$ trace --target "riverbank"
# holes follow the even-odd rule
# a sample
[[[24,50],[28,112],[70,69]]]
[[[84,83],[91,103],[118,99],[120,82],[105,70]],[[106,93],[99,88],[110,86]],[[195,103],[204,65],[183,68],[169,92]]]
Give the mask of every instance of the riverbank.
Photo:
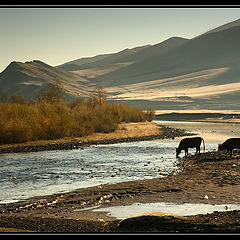
[[[122,220],[117,219],[108,215],[104,212],[94,212],[92,208],[102,207],[130,205],[134,203],[148,203],[161,202],[181,204],[186,203],[227,204],[240,204],[239,192],[240,178],[240,163],[238,157],[233,157],[215,152],[210,152],[196,156],[192,156],[182,159],[180,163],[182,171],[177,174],[171,174],[165,177],[126,182],[114,184],[107,184],[91,187],[78,189],[74,191],[62,194],[56,194],[47,196],[35,197],[25,201],[0,206],[0,227],[35,231],[40,232],[151,232],[223,232],[227,233],[240,231],[240,211],[215,212],[211,214],[203,214],[182,217],[156,213]]]
[[[239,192],[240,178],[240,164],[238,156],[231,157],[225,154],[216,152],[209,152],[196,156],[190,156],[186,158],[182,158],[179,165],[182,170],[178,173],[173,173],[169,175],[162,175],[158,178],[132,181],[113,184],[106,184],[92,187],[82,188],[66,193],[31,198],[24,201],[2,205],[0,205],[0,231],[23,231],[46,232],[85,232],[168,232],[178,232],[182,233],[187,232],[219,232],[230,233],[234,232],[239,233],[240,229],[240,211],[215,212],[210,214],[200,214],[193,216],[180,216],[156,213],[148,213],[143,216],[139,216],[121,220],[109,215],[105,212],[97,212],[93,209],[115,206],[119,206],[130,205],[134,203],[171,203],[182,204],[186,203],[221,204],[240,204]],[[160,132],[153,133],[153,137],[172,138],[183,132],[170,128],[160,127],[154,123],[150,123]],[[127,126],[131,126],[133,130],[141,125],[137,124],[131,124],[123,125],[119,131],[127,132]],[[98,141],[102,144],[105,139],[94,139],[88,141]],[[112,133],[112,139],[116,139],[115,133]],[[136,137],[150,137],[148,135]]]
[[[56,150],[69,150],[82,148],[90,145],[107,144],[111,144],[124,142],[143,141],[157,139],[173,138],[183,136],[192,135],[181,129],[177,129],[168,127],[160,126],[158,124],[151,122],[139,122],[135,123],[120,123],[118,129],[112,132],[108,133],[94,133],[90,135],[82,137],[66,138],[59,139],[53,140],[44,140],[34,141],[18,144],[8,144],[0,145],[0,154],[8,153],[31,152],[47,151]]]

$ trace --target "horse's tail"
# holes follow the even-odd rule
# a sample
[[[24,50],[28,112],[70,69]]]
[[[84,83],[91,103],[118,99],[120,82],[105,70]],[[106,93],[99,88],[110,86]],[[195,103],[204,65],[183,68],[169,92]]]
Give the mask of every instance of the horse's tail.
[[[205,143],[203,138],[202,137],[203,145],[203,153],[205,153],[206,149]]]

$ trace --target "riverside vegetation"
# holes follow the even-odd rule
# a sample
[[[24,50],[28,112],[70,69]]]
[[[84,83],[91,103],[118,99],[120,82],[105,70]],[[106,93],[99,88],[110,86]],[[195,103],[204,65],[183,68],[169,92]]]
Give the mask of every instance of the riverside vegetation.
[[[65,92],[62,86],[58,81],[53,84],[50,84],[45,90],[40,93],[37,100],[27,102],[22,95],[12,95],[6,102],[0,102],[0,144],[17,143],[21,143],[29,141],[45,139],[43,140],[56,139],[66,137],[79,137],[88,135],[94,132],[110,132],[116,130],[120,122],[135,122],[152,121],[155,116],[154,110],[150,110],[145,112],[141,109],[137,108],[133,108],[124,104],[106,102],[106,93],[104,89],[100,87],[96,88],[95,92],[91,93],[87,99],[77,99],[67,102]]]

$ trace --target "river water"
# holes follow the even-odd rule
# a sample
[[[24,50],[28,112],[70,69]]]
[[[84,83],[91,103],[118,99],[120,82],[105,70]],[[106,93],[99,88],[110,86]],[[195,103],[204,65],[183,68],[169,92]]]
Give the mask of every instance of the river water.
[[[0,204],[18,201],[29,197],[46,195],[50,194],[67,192],[78,188],[98,185],[103,184],[108,184],[133,180],[162,177],[170,173],[178,171],[178,160],[175,156],[175,150],[181,138],[159,140],[103,145],[94,145],[83,149],[62,151],[51,151],[28,153],[0,154]],[[172,127],[182,128],[200,135],[205,139],[207,151],[213,151],[217,149],[217,144],[223,142],[229,137],[233,137],[240,136],[240,125],[204,123],[156,121],[157,123]],[[195,149],[188,151],[193,154]]]

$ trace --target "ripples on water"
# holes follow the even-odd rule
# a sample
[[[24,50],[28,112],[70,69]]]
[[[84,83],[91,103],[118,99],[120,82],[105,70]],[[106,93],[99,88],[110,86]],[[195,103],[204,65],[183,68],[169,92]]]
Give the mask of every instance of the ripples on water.
[[[177,164],[179,160],[175,158],[175,150],[180,140],[176,138],[175,140],[159,140],[139,142],[92,146],[77,150],[65,151],[57,151],[30,153],[6,154],[0,155],[0,203],[4,203],[16,201],[39,195],[46,195],[50,194],[70,191],[79,188],[92,186],[102,184],[122,182],[126,181],[160,177],[178,170]],[[180,123],[174,126],[172,122],[168,125],[167,123],[164,125],[188,129],[186,128],[194,125]],[[217,146],[216,141],[211,141],[210,143],[206,143],[208,151],[215,150]],[[191,149],[190,154],[196,151]],[[208,128],[203,128],[206,133]],[[226,132],[233,131],[230,129]]]
[[[142,214],[150,212],[151,213],[155,212],[171,214],[176,214],[182,216],[187,216],[199,214],[204,214],[211,213],[215,211],[225,211],[240,210],[240,205],[234,204],[209,204],[199,203],[200,204],[193,203],[195,204],[188,203],[180,204],[160,202],[158,203],[133,203],[132,205],[120,206],[113,206],[111,207],[94,209],[93,212],[107,212],[109,216],[118,218],[119,219],[123,219],[138,215],[138,214]],[[74,211],[80,211],[85,209],[78,209]],[[99,207],[98,205],[93,208]]]
[[[158,177],[173,171],[177,171],[177,160],[175,157],[175,142],[163,143],[157,141],[152,141],[91,146],[81,150],[61,151],[40,152],[34,153],[10,154],[5,154],[0,156],[0,195],[1,203],[22,199],[38,195],[43,195],[69,191],[77,188],[109,183],[121,182],[125,181]]]

